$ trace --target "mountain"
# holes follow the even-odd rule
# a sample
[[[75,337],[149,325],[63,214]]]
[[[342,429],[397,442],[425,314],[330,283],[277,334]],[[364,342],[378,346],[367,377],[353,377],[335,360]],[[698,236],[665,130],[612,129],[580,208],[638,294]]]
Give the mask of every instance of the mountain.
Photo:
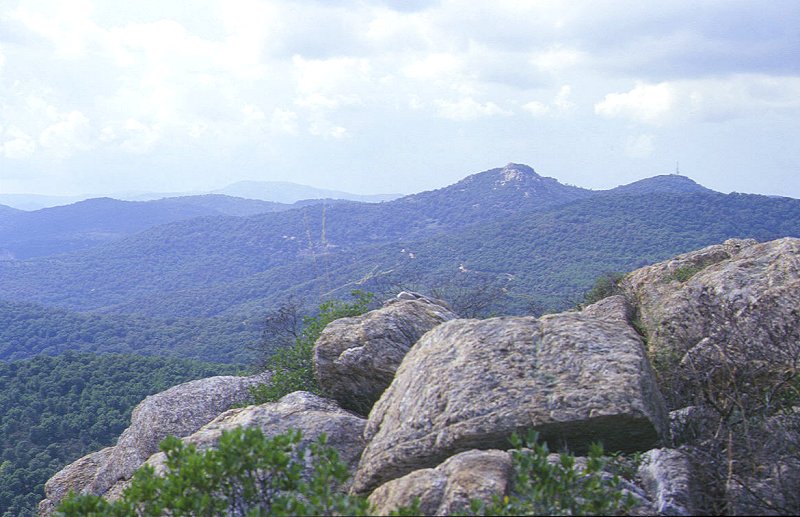
[[[6,260],[14,258],[21,259],[62,253],[92,247],[105,242],[109,242],[160,224],[199,217],[230,215],[242,216],[289,209],[289,205],[217,195],[204,195],[140,202],[123,201],[107,198],[90,199],[69,205],[42,209],[30,212],[11,209],[0,211],[0,255]]]
[[[295,183],[275,181],[240,181],[221,189],[216,190],[211,193],[284,203],[293,203],[297,201],[312,199],[338,199],[363,202],[378,202],[387,201],[398,198],[400,194],[361,195],[338,191],[322,189]]]
[[[127,238],[73,254],[0,264],[0,288],[5,299],[61,306],[74,310],[141,314],[156,317],[227,317],[232,321],[257,314],[291,295],[325,297],[359,287],[379,290],[397,286],[489,286],[503,293],[502,303],[510,304],[515,312],[524,311],[528,302],[560,309],[576,298],[604,271],[631,269],[670,255],[733,237],[764,239],[800,235],[800,200],[708,192],[629,194],[612,195],[565,186],[526,167],[513,164],[469,177],[449,187],[380,204],[324,203],[281,212],[244,217],[222,217],[195,219],[157,226]]]
[[[688,177],[676,174],[669,174],[667,175],[661,175],[641,180],[625,185],[619,186],[606,192],[616,194],[629,194],[633,195],[655,193],[712,193],[712,190],[700,185]]]
[[[31,194],[0,194],[0,204],[7,205],[14,208],[27,211],[68,204],[78,202],[87,198],[84,196],[55,196]]]

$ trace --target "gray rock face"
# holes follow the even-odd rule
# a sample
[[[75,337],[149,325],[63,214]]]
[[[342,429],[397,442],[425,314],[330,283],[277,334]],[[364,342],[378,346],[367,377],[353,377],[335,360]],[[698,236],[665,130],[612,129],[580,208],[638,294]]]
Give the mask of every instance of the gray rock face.
[[[800,239],[786,238],[762,244],[751,241],[732,240],[677,257],[671,260],[638,270],[628,275],[622,283],[629,299],[635,300],[643,326],[648,330],[648,346],[650,354],[655,360],[669,363],[677,372],[710,371],[723,360],[762,361],[774,364],[784,364],[792,360],[800,342]],[[673,401],[673,408],[691,404],[692,400],[685,398]]]
[[[323,433],[327,435],[327,444],[338,451],[341,459],[353,473],[365,445],[362,435],[366,420],[340,408],[334,401],[305,392],[294,392],[283,397],[278,402],[232,409],[228,410],[192,434],[182,439],[184,443],[193,445],[200,451],[216,447],[222,433],[238,428],[260,428],[266,437],[273,436],[284,433],[291,429],[300,430],[303,435],[299,446],[304,446],[315,440]],[[157,452],[145,461],[159,473],[165,473],[166,454]],[[122,480],[109,490],[110,499],[120,496],[131,480]]]
[[[249,397],[248,387],[263,382],[266,378],[264,374],[250,377],[219,376],[188,382],[146,398],[133,411],[130,425],[123,433],[115,446],[82,458],[65,468],[48,481],[51,488],[46,493],[47,498],[42,504],[46,507],[54,507],[71,489],[78,493],[103,494],[119,481],[128,479],[148,457],[158,451],[158,445],[167,435],[187,436],[235,404],[243,402]]]
[[[337,401],[345,408],[366,414],[391,382],[396,370],[406,353],[423,334],[440,324],[456,317],[442,302],[404,292],[403,297],[389,301],[381,308],[357,317],[345,318],[330,323],[321,334],[314,347],[315,376],[324,393]]]
[[[647,495],[652,502],[654,511],[660,515],[675,515],[679,516],[692,515],[696,513],[692,498],[691,466],[689,459],[681,449],[651,449],[643,455],[642,463],[638,470],[637,474]]]
[[[246,428],[259,427],[267,437],[284,433],[291,429],[296,429],[302,432],[302,444],[307,444],[318,438],[323,433],[327,435],[329,445],[337,449],[341,460],[354,470],[365,444],[362,435],[367,421],[339,407],[334,401],[305,392],[294,392],[283,397],[278,402],[232,409],[226,411],[191,435],[182,439],[184,443],[193,444],[201,451],[216,446],[222,433],[241,427]],[[155,467],[162,466],[166,456],[159,451],[147,461]]]
[[[79,493],[92,482],[99,466],[104,465],[113,451],[113,447],[109,447],[80,458],[57,473],[45,483],[45,499],[39,503],[39,515],[49,515],[53,513],[57,504],[72,491]]]
[[[376,489],[369,497],[369,502],[373,504],[378,515],[386,515],[398,507],[411,505],[415,498],[419,498],[421,513],[425,515],[450,515],[468,508],[470,500],[475,499],[490,501],[493,495],[502,496],[506,493],[512,473],[511,453],[498,450],[470,450],[453,456],[435,468],[421,469],[394,480],[390,481]]]
[[[417,469],[435,466],[450,456],[469,449],[509,448],[509,434],[534,428],[557,449],[566,442],[572,451],[584,451],[592,441],[602,441],[607,450],[648,450],[668,435],[668,424],[665,409],[638,335],[625,321],[603,321],[580,313],[565,313],[536,319],[531,317],[509,317],[484,320],[455,320],[441,324],[421,338],[404,359],[393,382],[371,411],[364,435],[368,442],[354,480],[354,491],[363,493]]]

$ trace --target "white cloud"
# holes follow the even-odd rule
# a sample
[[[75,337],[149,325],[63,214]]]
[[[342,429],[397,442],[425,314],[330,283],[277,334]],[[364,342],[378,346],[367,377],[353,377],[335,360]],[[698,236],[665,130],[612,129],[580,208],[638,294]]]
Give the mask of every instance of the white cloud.
[[[93,9],[91,1],[87,0],[76,0],[68,2],[54,1],[35,2],[23,0],[11,15],[11,17],[38,35],[48,40],[53,44],[57,56],[64,58],[75,58],[83,56],[96,35],[97,27],[91,20]]]
[[[11,126],[3,132],[4,141],[0,142],[0,156],[16,160],[21,160],[27,158],[33,154],[36,149],[36,141],[19,128],[15,126]]]
[[[91,129],[89,120],[84,114],[74,109],[73,111],[57,115],[56,120],[42,131],[39,137],[39,142],[41,146],[59,156],[67,156],[78,150],[83,150],[88,148],[90,144],[90,133]]]
[[[444,100],[439,100],[435,102],[440,117],[458,121],[465,121],[484,117],[499,116],[511,116],[512,112],[506,110],[491,101],[483,103],[478,102],[469,96],[456,101]]]
[[[293,111],[280,108],[275,108],[272,113],[271,120],[271,129],[273,133],[282,134],[297,135],[298,131],[298,115]]]
[[[654,84],[638,83],[630,92],[606,94],[602,101],[595,104],[595,114],[611,118],[625,118],[642,123],[658,125],[670,122],[685,122],[692,120],[707,122],[717,122],[770,112],[787,112],[800,109],[800,77],[773,77],[756,74],[719,78],[686,80]]]
[[[647,123],[658,124],[665,121],[670,115],[676,104],[676,95],[673,86],[667,83],[661,83],[653,85],[641,83],[637,83],[631,91],[624,93],[611,93],[606,95],[603,100],[595,105],[595,113],[609,118],[623,117]]]
[[[572,89],[571,85],[562,85],[554,97],[551,103],[547,104],[540,101],[531,101],[522,105],[522,109],[526,111],[535,117],[542,117],[550,115],[556,115],[565,113],[576,109],[576,104],[570,100]]]
[[[536,117],[542,117],[548,115],[551,111],[549,106],[539,101],[532,101],[527,103],[522,106],[523,109],[528,112],[532,115]]]

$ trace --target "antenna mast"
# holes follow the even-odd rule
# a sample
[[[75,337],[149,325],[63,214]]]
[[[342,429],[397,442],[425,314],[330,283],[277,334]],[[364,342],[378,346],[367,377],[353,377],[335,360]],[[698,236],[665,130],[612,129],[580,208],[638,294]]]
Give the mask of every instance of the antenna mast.
[[[679,165],[679,161],[676,161],[676,169],[675,173],[676,175],[680,175]]]

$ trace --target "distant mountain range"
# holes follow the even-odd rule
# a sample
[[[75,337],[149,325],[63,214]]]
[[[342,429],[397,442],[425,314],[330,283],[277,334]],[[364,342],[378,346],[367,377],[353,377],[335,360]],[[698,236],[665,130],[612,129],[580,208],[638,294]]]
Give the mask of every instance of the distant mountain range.
[[[224,203],[230,210],[245,211],[241,202],[225,198],[210,198],[121,205],[134,212],[119,211],[109,216],[110,199],[62,208],[115,218],[115,232],[138,231],[95,246],[63,254],[0,262],[0,298],[13,303],[26,302],[78,311],[125,315],[136,314],[138,318],[215,318],[214,331],[236,333],[244,325],[251,330],[263,313],[291,295],[313,300],[344,296],[354,287],[385,293],[402,287],[460,297],[494,292],[491,310],[508,314],[562,308],[574,303],[600,273],[623,271],[733,237],[751,237],[761,240],[800,235],[800,200],[714,192],[681,175],[659,176],[606,191],[595,191],[564,185],[518,163],[469,176],[449,187],[376,204],[325,201],[294,206],[253,205],[256,215],[220,215]],[[41,221],[29,231],[55,241],[67,230]],[[77,234],[92,231],[91,216],[81,219],[67,211],[56,217],[71,220]],[[134,210],[152,213],[146,229],[126,220],[145,217]],[[192,211],[213,210],[217,213],[191,218]],[[181,344],[192,337],[181,324]],[[210,337],[207,325],[205,337],[224,344],[224,336]],[[39,349],[52,349],[51,344],[39,343]],[[218,349],[221,357],[237,355]],[[0,217],[20,216],[13,211]]]
[[[213,194],[286,204],[291,204],[301,201],[315,199],[333,199],[364,202],[380,202],[395,199],[402,196],[401,194],[385,194],[365,195],[322,189],[296,183],[275,181],[240,181],[223,188],[207,192],[160,193],[154,192],[125,192],[102,196],[125,201],[148,201],[180,197],[202,197],[209,194]],[[0,194],[0,205],[28,211],[67,205],[94,198],[99,196],[53,196],[33,194]]]

